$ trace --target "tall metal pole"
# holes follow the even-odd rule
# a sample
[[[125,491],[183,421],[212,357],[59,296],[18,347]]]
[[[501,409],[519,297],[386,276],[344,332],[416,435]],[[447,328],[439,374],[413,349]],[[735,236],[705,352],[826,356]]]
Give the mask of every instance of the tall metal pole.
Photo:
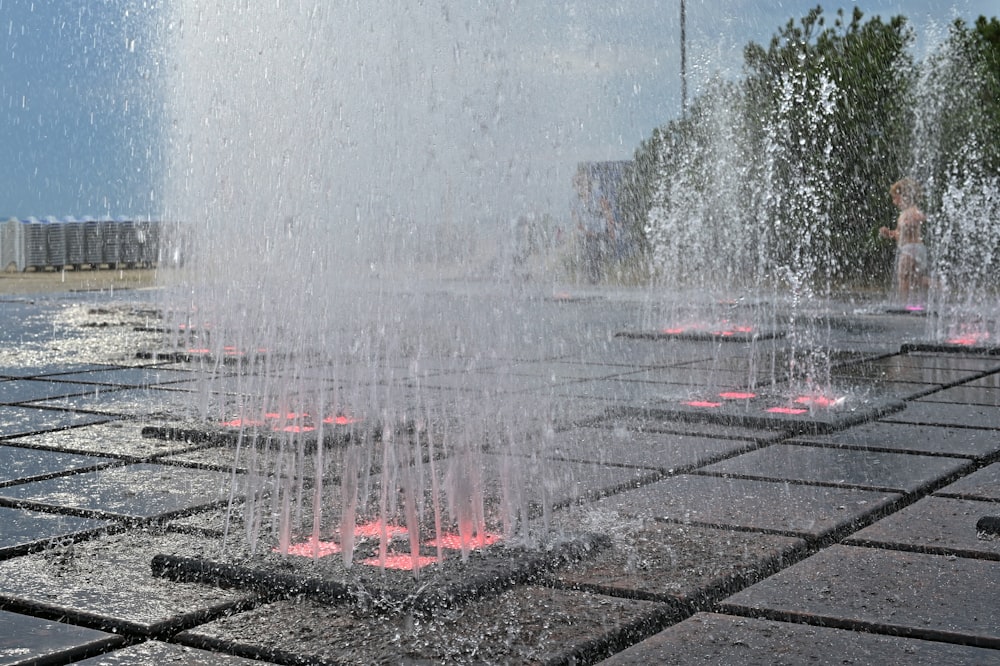
[[[682,106],[682,117],[686,117],[687,109],[687,92],[686,69],[686,24],[685,0],[680,0],[680,64],[681,84]]]

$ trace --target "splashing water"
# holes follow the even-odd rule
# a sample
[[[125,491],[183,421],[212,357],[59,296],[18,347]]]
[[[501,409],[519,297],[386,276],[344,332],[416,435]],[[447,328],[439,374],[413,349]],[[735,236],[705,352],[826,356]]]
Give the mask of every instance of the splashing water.
[[[830,333],[817,324],[819,313],[806,310],[824,304],[830,295],[832,277],[829,226],[831,177],[828,165],[834,139],[828,120],[838,100],[838,88],[824,73],[815,81],[794,70],[782,75],[776,111],[760,125],[759,110],[749,108],[743,96],[722,82],[707,92],[703,103],[692,110],[689,141],[663,147],[655,197],[646,225],[663,300],[662,315],[673,323],[693,318],[723,322],[732,303],[745,304],[744,323],[738,327],[747,332],[777,328],[778,305],[792,314],[779,325],[789,332],[791,373],[812,388],[829,382],[829,363],[825,348]],[[683,331],[671,322],[662,331]],[[747,383],[753,387],[752,371]]]
[[[511,9],[500,3],[469,5],[278,3],[217,2],[176,2],[167,24],[169,163],[164,216],[182,222],[187,261],[167,304],[181,348],[201,348],[216,371],[212,386],[202,392],[202,418],[238,431],[238,463],[249,468],[243,531],[253,550],[262,539],[275,539],[278,552],[320,555],[338,551],[349,566],[358,541],[376,539],[380,566],[398,566],[399,547],[417,570],[420,544],[443,549],[455,533],[462,552],[525,531],[526,507],[506,495],[521,495],[517,471],[485,457],[486,446],[523,447],[552,416],[545,398],[516,399],[506,366],[521,355],[524,340],[539,340],[517,286],[495,278],[491,268],[466,263],[491,236],[478,230],[505,209],[501,184],[511,180],[506,111],[519,95],[509,83],[501,49]],[[438,276],[471,271],[484,278],[440,294]],[[374,535],[361,527],[368,523],[382,526]]]
[[[995,142],[995,137],[984,134],[988,125],[976,100],[983,75],[956,46],[954,40],[946,40],[928,59],[918,78],[913,163],[913,170],[924,187],[928,216],[926,232],[930,263],[928,274],[928,336],[931,340],[963,345],[994,344],[1000,334],[995,277],[1000,256],[1000,178],[988,168],[983,149]]]

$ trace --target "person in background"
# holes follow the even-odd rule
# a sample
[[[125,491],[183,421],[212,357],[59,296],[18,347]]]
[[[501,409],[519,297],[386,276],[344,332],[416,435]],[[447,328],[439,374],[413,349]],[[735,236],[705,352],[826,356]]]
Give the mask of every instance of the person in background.
[[[915,181],[909,178],[904,178],[893,184],[889,190],[893,203],[900,210],[895,230],[884,226],[879,229],[880,238],[896,240],[897,246],[895,269],[895,281],[898,298],[904,306],[911,305],[911,297],[915,291],[920,291],[927,281],[927,251],[922,239],[922,226],[926,218],[916,205],[919,194],[919,187]]]

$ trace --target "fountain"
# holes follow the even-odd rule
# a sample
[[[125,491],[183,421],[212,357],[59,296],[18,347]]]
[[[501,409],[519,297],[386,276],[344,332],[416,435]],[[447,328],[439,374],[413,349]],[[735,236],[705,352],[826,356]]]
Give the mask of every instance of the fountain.
[[[858,393],[853,387],[832,381],[833,367],[842,360],[831,347],[831,300],[836,263],[831,248],[831,191],[835,188],[830,157],[838,137],[830,118],[841,94],[827,72],[784,71],[774,94],[777,104],[762,122],[759,109],[731,84],[717,83],[696,103],[676,145],[664,145],[653,203],[646,228],[664,295],[651,316],[659,319],[653,332],[622,334],[650,338],[670,337],[736,342],[755,350],[723,383],[694,389],[695,396],[678,396],[659,412],[674,418],[701,418],[763,427],[774,426],[820,430],[840,427],[900,408],[899,402]],[[720,346],[718,366],[727,366]]]
[[[213,560],[158,554],[152,567],[161,576],[247,586],[275,595],[309,595],[327,604],[347,600],[363,610],[427,612],[524,581],[609,546],[607,536],[578,532],[556,510],[675,472],[613,470],[621,476],[589,494],[578,489],[574,460],[545,455],[557,432],[578,415],[568,403],[585,394],[524,372],[523,363],[559,363],[570,348],[598,356],[619,342],[699,344],[705,358],[656,360],[685,381],[618,415],[812,434],[839,430],[902,409],[898,397],[858,387],[865,381],[838,371],[841,363],[874,358],[883,351],[846,352],[833,348],[833,153],[839,140],[832,118],[842,92],[825,68],[792,67],[779,78],[766,114],[727,83],[715,83],[691,110],[684,144],[665,147],[646,230],[659,280],[649,297],[648,332],[625,331],[611,341],[582,315],[553,319],[549,302],[506,270],[507,261],[473,261],[491,235],[483,230],[507,210],[494,184],[514,179],[505,119],[517,86],[507,80],[502,51],[508,10],[502,7],[327,8],[305,4],[252,9],[223,1],[206,8],[185,1],[173,8],[168,28],[171,132],[165,216],[182,224],[189,253],[168,292],[165,330],[178,354],[210,371],[199,393],[200,424],[153,433],[225,444],[233,450],[233,491],[224,518],[223,554]],[[468,225],[471,240],[458,252],[452,243],[456,223]]]
[[[502,256],[490,227],[510,209],[496,185],[514,178],[506,119],[519,93],[508,85],[502,50],[509,9],[493,4],[473,8],[441,6],[329,7],[319,4],[248,6],[234,2],[181,2],[171,9],[166,34],[171,95],[167,113],[171,123],[165,216],[180,221],[189,255],[168,292],[166,331],[178,358],[202,364],[212,377],[199,392],[202,423],[191,428],[151,429],[149,434],[221,442],[235,449],[234,468],[246,471],[246,488],[235,492],[226,519],[226,547],[263,561],[337,562],[327,574],[338,578],[402,569],[413,579],[482,551],[515,552],[544,543],[557,561],[564,538],[547,529],[554,498],[546,472],[529,474],[530,461],[560,418],[560,406],[542,394],[523,398],[517,363],[557,356],[572,326],[556,334],[539,316],[536,295],[508,273],[504,261],[477,261],[477,255]],[[566,544],[571,553],[597,547],[600,538]],[[514,581],[529,575],[508,571],[491,577]],[[452,584],[487,585],[474,576]],[[544,565],[537,557],[524,555],[534,568]],[[468,237],[456,244],[455,228]]]
[[[952,39],[943,43],[928,60],[917,83],[916,97],[923,101],[916,109],[914,170],[926,188],[925,197],[929,212],[926,232],[930,256],[927,335],[931,348],[953,348],[960,351],[995,349],[1000,330],[994,279],[997,268],[997,250],[1000,246],[1000,181],[990,167],[989,147],[994,139],[989,135],[989,121],[975,100],[982,88],[984,76],[977,61],[961,48],[957,40]]]

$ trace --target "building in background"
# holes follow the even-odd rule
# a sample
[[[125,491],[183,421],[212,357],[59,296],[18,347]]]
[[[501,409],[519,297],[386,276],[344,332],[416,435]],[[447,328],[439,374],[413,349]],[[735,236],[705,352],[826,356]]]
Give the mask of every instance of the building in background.
[[[574,179],[574,190],[576,194],[572,203],[573,225],[579,237],[579,261],[587,280],[593,283],[600,282],[605,276],[608,266],[615,262],[620,262],[634,251],[634,244],[630,240],[628,230],[624,228],[621,206],[621,193],[626,172],[632,163],[628,161],[579,162]]]

